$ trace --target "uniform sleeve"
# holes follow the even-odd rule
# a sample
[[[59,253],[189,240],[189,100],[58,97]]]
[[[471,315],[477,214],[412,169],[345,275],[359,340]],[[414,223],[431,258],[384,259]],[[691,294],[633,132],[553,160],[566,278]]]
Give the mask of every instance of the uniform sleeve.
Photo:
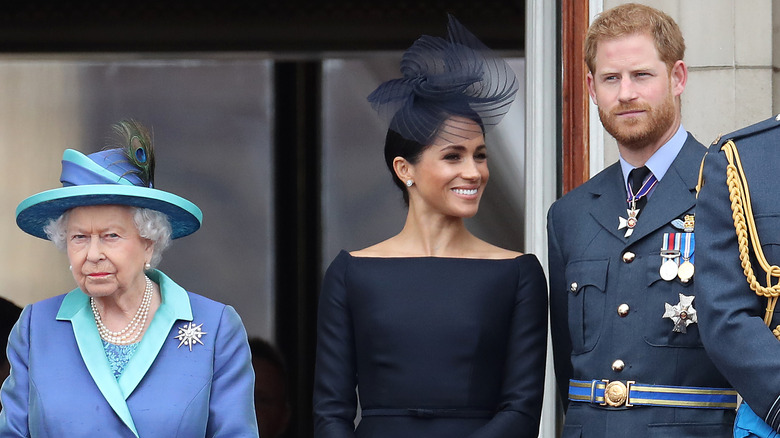
[[[726,182],[726,161],[724,152],[716,153],[712,151],[705,158],[704,173],[705,183],[699,195],[696,210],[696,273],[695,290],[697,298],[698,322],[703,343],[713,362],[757,414],[778,431],[780,423],[778,395],[780,390],[780,344],[763,321],[766,299],[759,297],[750,289],[740,264],[738,243],[732,217]],[[754,259],[753,265],[760,283],[764,282],[764,276]],[[753,186],[752,190],[767,189]]]
[[[553,358],[558,390],[565,409],[568,405],[568,386],[572,373],[571,357],[572,347],[568,323],[568,291],[564,279],[565,265],[564,258],[559,245],[555,221],[555,210],[557,204],[553,204],[548,213],[547,223],[548,243],[548,264],[550,295],[550,324],[553,347]]]
[[[527,255],[518,259],[520,272],[515,303],[511,320],[510,333],[508,337],[508,350],[502,387],[502,400],[493,419],[474,433],[468,438],[536,438],[538,434],[544,388],[546,355],[547,351],[547,293],[546,280],[541,266],[535,256]]]
[[[207,437],[220,438],[258,437],[258,430],[254,404],[254,374],[251,362],[251,355],[245,329],[239,316],[232,306],[224,306],[217,336],[214,364],[214,373],[209,404],[209,417],[207,429]]]
[[[10,375],[3,384],[0,394],[3,409],[0,415],[0,437],[4,438],[19,437],[29,437],[28,419],[29,383],[28,375],[29,355],[29,328],[32,308],[28,305],[23,311],[19,319],[10,333],[7,350],[7,355],[11,368]]]
[[[315,438],[331,438],[354,437],[354,424],[357,402],[356,389],[357,379],[354,331],[347,301],[347,294],[345,282],[346,257],[343,252],[334,261],[325,274],[318,310],[317,333],[317,345],[313,395],[314,431]]]

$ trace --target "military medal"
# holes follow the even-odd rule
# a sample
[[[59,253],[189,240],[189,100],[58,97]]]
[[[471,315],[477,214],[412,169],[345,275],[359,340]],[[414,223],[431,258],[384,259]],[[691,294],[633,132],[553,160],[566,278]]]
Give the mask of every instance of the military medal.
[[[677,274],[680,279],[683,283],[687,283],[693,277],[694,271],[694,265],[689,261],[685,261],[679,266]]]
[[[627,218],[619,217],[619,223],[618,230],[626,229],[624,236],[626,238],[632,235],[634,229],[638,222],[638,217],[640,209],[636,208],[636,202],[650,192],[658,182],[655,176],[651,173],[649,178],[644,182],[638,191],[634,194],[630,181],[627,184],[627,190],[628,196],[627,200],[629,207],[627,210]]]
[[[680,233],[664,233],[662,248],[660,254],[662,258],[662,261],[659,273],[662,279],[666,281],[671,281],[678,276],[678,262],[680,255],[679,247],[680,245]]]
[[[683,283],[690,281],[694,274],[694,265],[691,261],[693,257],[695,240],[694,237],[694,233],[690,232],[686,232],[684,235],[684,243],[682,255],[683,262],[678,269],[678,276]]]
[[[619,225],[618,230],[626,228],[626,231],[624,237],[629,237],[633,232],[633,230],[637,223],[637,217],[640,211],[639,209],[630,208],[626,210],[628,218],[619,217]]]
[[[695,297],[679,294],[680,302],[673,306],[668,303],[665,303],[665,310],[663,318],[669,318],[674,324],[673,332],[680,333],[687,333],[687,328],[690,324],[697,323],[697,315],[692,303]]]
[[[678,266],[676,262],[672,259],[666,259],[662,264],[660,270],[660,275],[663,280],[667,281],[671,281],[677,276],[678,272]]]

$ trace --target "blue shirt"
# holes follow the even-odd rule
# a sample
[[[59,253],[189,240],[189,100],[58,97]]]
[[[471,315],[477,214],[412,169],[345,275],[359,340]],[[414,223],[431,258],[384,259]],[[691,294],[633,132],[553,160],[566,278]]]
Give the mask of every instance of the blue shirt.
[[[649,158],[645,164],[655,177],[660,182],[667,171],[687,140],[688,133],[681,124],[676,132],[670,140],[663,145]],[[635,167],[626,161],[621,156],[619,159],[623,176],[624,186],[627,186],[628,174]],[[648,197],[652,195],[653,191],[648,194]]]

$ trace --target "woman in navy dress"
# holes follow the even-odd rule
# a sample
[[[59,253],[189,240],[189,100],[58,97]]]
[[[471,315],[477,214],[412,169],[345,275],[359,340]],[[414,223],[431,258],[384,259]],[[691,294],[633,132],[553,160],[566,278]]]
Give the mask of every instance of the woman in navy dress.
[[[484,128],[496,124],[509,107],[518,87],[512,70],[450,16],[448,40],[423,36],[405,53],[402,65],[403,78],[384,83],[368,97],[377,110],[391,118],[385,146],[385,160],[409,207],[403,230],[388,240],[358,251],[340,253],[327,270],[320,299],[314,395],[315,437],[425,438],[490,437],[537,437],[542,400],[547,336],[547,303],[546,280],[536,256],[503,249],[478,239],[465,228],[464,219],[475,215],[489,176]],[[361,410],[359,424],[355,428],[358,400]]]

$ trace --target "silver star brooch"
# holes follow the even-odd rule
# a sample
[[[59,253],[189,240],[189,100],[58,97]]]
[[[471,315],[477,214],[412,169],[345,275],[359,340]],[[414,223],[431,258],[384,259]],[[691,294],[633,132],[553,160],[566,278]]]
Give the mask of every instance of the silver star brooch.
[[[697,323],[697,314],[692,304],[695,297],[679,294],[680,302],[673,306],[668,303],[665,303],[665,312],[662,318],[670,318],[674,324],[673,332],[687,333],[687,326],[693,323]]]
[[[187,325],[183,326],[178,329],[178,335],[173,338],[180,340],[180,342],[177,348],[179,348],[183,345],[188,346],[190,351],[192,351],[192,348],[195,343],[199,343],[202,345],[204,345],[202,341],[201,342],[201,337],[208,333],[202,331],[202,324],[195,326],[190,321]]]

